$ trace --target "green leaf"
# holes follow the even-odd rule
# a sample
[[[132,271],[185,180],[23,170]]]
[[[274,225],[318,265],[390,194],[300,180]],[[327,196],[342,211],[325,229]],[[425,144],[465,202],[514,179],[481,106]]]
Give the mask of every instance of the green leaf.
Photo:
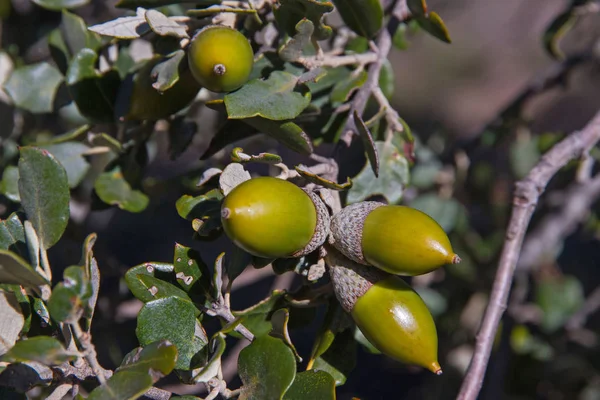
[[[115,372],[132,371],[147,373],[154,377],[155,381],[164,376],[168,375],[175,367],[177,356],[177,347],[167,340],[162,340],[151,343],[146,346],[138,348],[134,350],[125,356],[121,365]]]
[[[554,58],[558,60],[563,60],[565,56],[559,45],[562,38],[571,30],[578,18],[574,9],[568,9],[568,10],[558,15],[550,24],[544,33],[543,38],[544,47],[549,54]]]
[[[8,165],[4,170],[2,177],[1,191],[8,199],[14,202],[20,202],[19,190],[18,188],[19,172],[17,167],[12,165]]]
[[[177,297],[168,297],[148,302],[144,305],[138,315],[136,333],[142,347],[158,340],[168,340],[177,347],[178,353],[176,368],[186,370],[194,368],[196,363],[194,357],[207,344],[195,335],[196,325],[196,309],[192,303]]]
[[[221,228],[221,219],[220,212],[221,202],[223,195],[219,189],[214,189],[201,196],[194,197],[185,195],[178,199],[176,203],[176,208],[180,216],[185,219],[193,221],[193,227],[200,236],[208,236],[217,229]]]
[[[353,114],[354,121],[358,132],[362,140],[369,163],[374,174],[376,178],[379,176],[379,156],[375,142],[371,133],[360,116],[356,110],[355,110]]]
[[[226,343],[223,334],[218,332],[214,336],[209,344],[211,351],[211,357],[204,366],[193,371],[193,381],[197,383],[206,382],[215,377],[219,374],[221,366],[221,359],[226,347]]]
[[[247,163],[252,162],[272,164],[282,163],[282,158],[278,155],[270,153],[260,153],[257,155],[250,155],[243,153],[244,149],[237,147],[232,150],[231,157],[232,162],[239,163]]]
[[[255,117],[253,118],[243,119],[242,121],[251,126],[260,132],[269,135],[290,149],[301,154],[308,155],[313,153],[313,146],[309,137],[300,126],[290,121],[275,121],[260,117]]]
[[[187,292],[199,293],[205,295],[210,290],[210,272],[207,265],[203,261],[199,252],[176,242],[174,253],[174,260],[173,265],[177,280],[180,286]]]
[[[289,40],[286,44],[282,46],[278,52],[281,59],[285,61],[295,61],[302,57],[303,51],[308,44],[310,44],[311,38],[314,31],[314,24],[309,20],[303,19],[295,26],[296,33],[293,38]]]
[[[135,9],[139,7],[150,8],[154,8],[167,5],[175,4],[190,3],[190,0],[120,0],[116,3],[116,7],[124,8],[128,8]],[[214,3],[220,3],[220,0],[215,0]]]
[[[70,65],[66,75],[66,82],[70,93],[80,113],[91,121],[99,123],[108,123],[114,121],[115,105],[119,87],[121,82],[119,74],[114,68],[102,73],[96,70],[96,65],[98,58],[98,54],[93,50],[89,48],[82,48],[74,57]]]
[[[156,76],[156,80],[152,85],[158,92],[163,92],[173,87],[180,79],[179,72],[180,64],[183,59],[187,64],[187,59],[183,50],[179,50],[168,56],[165,60],[160,62],[153,67],[151,73],[151,77]]]
[[[298,77],[290,73],[282,71],[273,71],[267,80],[255,79],[247,83],[239,90],[225,95],[224,100],[229,119],[245,119],[259,116],[267,119],[280,121],[292,119],[299,115],[308,105],[311,99],[311,95],[306,85],[298,85]]]
[[[191,302],[191,300],[185,291],[172,284],[156,278],[150,275],[142,274],[135,276],[145,290],[140,293],[139,290],[132,292],[137,298],[145,302],[167,297],[176,297]]]
[[[331,400],[336,400],[335,385],[335,381],[331,375],[324,371],[315,371],[311,370],[302,372],[296,375],[295,379],[292,385],[285,394],[283,400],[303,400],[308,399]]]
[[[147,22],[143,11],[141,9],[136,16],[127,16],[118,18],[99,24],[88,27],[89,30],[98,34],[113,37],[120,39],[135,39],[139,38],[147,33],[151,30]]]
[[[82,315],[87,302],[92,294],[92,289],[91,284],[86,275],[83,267],[75,266],[71,266],[66,269],[64,273],[64,280],[55,286],[48,302],[48,309],[53,319],[60,322],[76,323]]]
[[[153,9],[145,11],[145,18],[153,32],[161,36],[172,36],[178,38],[190,38],[186,31],[186,27],[170,19],[165,15],[159,11]]]
[[[73,360],[79,355],[68,351],[62,345],[56,338],[45,336],[38,336],[17,342],[11,350],[2,357],[2,361],[15,362],[21,362],[34,361],[39,362],[45,365],[57,365],[67,361]]]
[[[53,246],[60,238],[66,228],[69,218],[69,205],[70,195],[67,176],[64,168],[51,153],[46,150],[33,147],[21,147],[20,152],[20,157],[18,165],[20,178],[19,183],[19,190],[22,205],[40,240],[41,247],[47,249]]]
[[[55,145],[68,142],[77,142],[87,139],[91,125],[85,124],[70,130],[62,134],[45,139],[35,143],[36,146],[41,147],[51,145]]]
[[[65,169],[67,176],[69,188],[73,188],[79,185],[87,173],[90,167],[90,165],[83,156],[90,148],[84,144],[79,142],[65,142],[63,143],[50,145],[41,147],[49,151]]]
[[[340,14],[345,24],[358,35],[371,39],[380,31],[383,25],[383,8],[380,0],[332,0],[337,10]]]
[[[270,317],[273,311],[280,307],[281,302],[286,292],[282,290],[274,290],[270,296],[244,310],[232,312],[235,317],[240,319],[241,323],[247,328],[256,336],[262,336],[269,333],[272,329],[272,325],[270,321]],[[232,336],[239,336],[237,332],[232,332]]]
[[[290,314],[288,309],[279,309],[273,313],[271,318],[272,328],[270,335],[283,341],[292,351],[294,355],[298,362],[302,362],[302,358],[297,351],[291,340],[288,329]]]
[[[0,250],[9,250],[22,257],[27,257],[28,255],[25,239],[25,234],[23,225],[17,213],[13,213],[6,219],[0,221]]]
[[[408,25],[405,23],[400,23],[397,28],[392,39],[392,44],[393,42],[394,47],[400,50],[407,50],[410,44],[407,38],[408,32]]]
[[[409,172],[408,163],[406,159],[394,145],[379,142],[375,142],[380,159],[380,176],[376,178],[371,167],[367,164],[362,170],[353,180],[353,185],[348,192],[348,196],[347,200],[348,204],[362,201],[373,195],[380,195],[385,197],[391,205],[397,203],[401,200],[405,187],[409,181]]]
[[[4,88],[14,102],[17,107],[24,109],[33,113],[48,113],[52,112],[56,93],[60,85],[63,81],[63,76],[56,68],[45,62],[20,67],[13,71],[4,86]]]
[[[62,19],[60,27],[62,37],[71,56],[75,55],[85,48],[89,49],[93,51],[98,50],[101,44],[101,39],[97,34],[87,29],[87,24],[81,17],[73,13],[63,10],[62,15]]]
[[[330,189],[339,191],[348,189],[352,187],[352,181],[348,177],[346,182],[342,184],[339,184],[336,182],[328,180],[309,171],[305,169],[307,167],[301,166],[296,166],[295,169],[302,177],[308,181],[324,187]]]
[[[248,253],[236,245],[232,243],[232,250],[225,256],[226,262],[226,270],[229,278],[232,283],[247,267],[252,261],[252,256]]]
[[[572,315],[580,309],[584,302],[584,292],[580,281],[575,276],[565,276],[560,278],[551,277],[543,279],[537,284],[535,296],[537,304],[543,312],[541,327],[547,333],[551,333],[561,328]]]
[[[262,400],[266,399],[281,400],[294,380],[296,373],[296,364],[294,356],[289,347],[280,340],[269,336],[262,336],[257,338],[240,352],[238,360],[238,372],[243,384],[243,388],[239,400]]]
[[[346,102],[350,96],[352,92],[361,86],[365,83],[368,76],[367,72],[364,70],[357,74],[354,74],[347,79],[344,79],[337,82],[333,88],[330,93],[330,98],[332,105],[336,106],[342,104]]]
[[[329,373],[334,379],[337,386],[343,385],[354,368],[356,364],[356,352],[357,344],[354,338],[353,329],[348,329],[338,334],[326,352],[316,358],[311,370],[320,370]]]
[[[124,177],[119,166],[115,166],[112,170],[102,173],[97,179],[94,186],[95,191],[99,198],[104,202],[111,205],[115,205],[124,210],[135,213],[143,211],[149,205],[149,198],[145,194],[138,190],[133,189]]]
[[[425,17],[417,17],[416,19],[422,29],[423,29],[435,37],[443,42],[448,43],[452,43],[448,30],[440,16],[436,12],[431,12]]]
[[[0,250],[0,283],[17,284],[26,287],[35,287],[47,284],[49,283],[40,275],[24,260],[22,258],[11,252],[6,250]]]
[[[67,9],[79,7],[89,3],[90,0],[31,0],[36,4],[44,8],[56,11],[59,11],[63,9]]]
[[[116,373],[107,380],[106,385],[99,386],[91,392],[87,400],[130,400],[138,398],[153,386],[153,379],[148,373],[133,371],[124,371]]]
[[[133,267],[128,270],[125,275],[125,281],[128,287],[134,296],[144,302],[151,301],[155,299],[150,293],[147,286],[140,278],[141,275],[146,275],[167,282],[174,282],[174,269],[172,264],[151,262],[147,262]]]
[[[294,36],[296,26],[301,20],[306,18],[312,22],[315,28],[313,35],[314,40],[324,40],[329,38],[332,33],[332,28],[323,23],[323,16],[333,11],[334,7],[330,1],[320,0],[281,0],[277,2],[273,11],[277,22],[280,28],[290,36]]]
[[[407,2],[406,2],[412,16],[416,17],[421,16],[423,16],[427,14],[428,8],[426,2],[426,0],[407,0]]]
[[[456,225],[461,209],[460,203],[459,203],[454,199],[444,199],[433,193],[430,193],[419,196],[410,202],[410,206],[427,214],[441,225],[445,232],[449,232],[453,230]]]

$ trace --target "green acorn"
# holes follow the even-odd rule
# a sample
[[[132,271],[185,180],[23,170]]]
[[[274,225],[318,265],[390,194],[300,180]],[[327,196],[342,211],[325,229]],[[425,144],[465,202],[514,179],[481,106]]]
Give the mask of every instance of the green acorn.
[[[454,252],[448,237],[440,225],[428,215],[416,209],[404,206],[386,204],[378,202],[368,201],[353,204],[344,208],[333,216],[331,222],[329,243],[350,259],[361,264],[374,266],[391,274],[412,276],[428,273],[444,265],[459,263],[460,259]]]

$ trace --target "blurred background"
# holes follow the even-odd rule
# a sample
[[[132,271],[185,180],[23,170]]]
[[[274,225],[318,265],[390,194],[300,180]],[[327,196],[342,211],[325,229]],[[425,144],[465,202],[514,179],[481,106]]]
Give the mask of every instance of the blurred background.
[[[440,359],[445,374],[440,377],[406,366],[358,346],[358,361],[346,384],[338,388],[338,399],[454,399],[472,354],[475,335],[489,295],[509,213],[514,182],[523,177],[549,147],[565,135],[582,127],[600,108],[600,68],[598,63],[600,12],[583,14],[559,43],[564,59],[558,60],[546,52],[543,37],[550,23],[572,3],[564,0],[428,0],[429,7],[443,17],[453,42],[449,46],[420,31],[408,35],[408,49],[393,49],[389,58],[396,76],[392,104],[417,137],[416,162],[402,202],[425,210],[437,219],[448,232],[464,263],[412,280],[434,314],[439,331]],[[481,399],[568,399],[587,400],[600,399],[599,313],[600,253],[598,207],[595,197],[586,199],[591,209],[576,218],[564,215],[575,189],[576,166],[571,165],[553,179],[541,201],[529,231],[510,304],[497,338]],[[189,222],[179,217],[173,204],[191,188],[171,182],[185,175],[191,179],[219,161],[199,162],[217,126],[215,113],[203,106],[190,111],[199,125],[191,146],[175,161],[169,158],[167,132],[156,134],[146,175],[151,203],[142,213],[131,213],[114,208],[93,211],[83,189],[71,205],[73,219],[64,238],[50,252],[52,265],[67,266],[79,262],[82,239],[91,232],[99,233],[95,251],[103,277],[93,335],[102,366],[114,369],[125,354],[138,345],[135,334],[136,316],[142,304],[132,296],[122,278],[127,269],[146,261],[172,261],[174,242],[197,248],[209,264],[227,243],[193,241]],[[62,14],[42,9],[29,0],[0,0],[2,53],[27,64],[50,59],[45,35],[60,23]],[[62,107],[58,113],[38,115],[17,112],[5,93],[0,92],[0,136],[7,139],[16,127],[30,136],[61,133],[81,123],[72,107]],[[267,296],[275,288],[296,288],[302,281],[291,272],[279,276],[269,267],[257,270],[249,268],[235,281],[232,299],[234,309],[242,309]],[[98,0],[75,10],[90,25],[116,18],[124,11],[115,8],[113,0]],[[317,312],[309,326],[292,331],[292,339],[301,354],[308,354],[323,314]],[[277,151],[288,165],[303,160],[263,137],[244,142],[244,150]],[[231,379],[231,388],[239,385],[235,373],[237,346],[231,346],[224,365],[225,376]],[[177,393],[198,393],[201,388],[179,384],[175,379],[165,379],[160,385]],[[345,173],[354,174],[366,163],[360,149],[348,163]],[[0,80],[7,78],[6,64],[0,63]],[[547,226],[555,230],[551,240],[543,235]],[[0,217],[5,218],[12,210],[4,205]],[[269,173],[267,166],[256,172]]]

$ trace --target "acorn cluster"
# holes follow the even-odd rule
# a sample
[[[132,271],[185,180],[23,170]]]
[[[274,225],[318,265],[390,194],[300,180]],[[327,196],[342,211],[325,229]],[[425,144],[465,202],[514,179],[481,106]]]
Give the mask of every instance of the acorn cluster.
[[[221,211],[222,225],[227,236],[238,246],[254,256],[273,259],[304,256],[322,247],[326,253],[325,259],[337,299],[367,339],[381,352],[397,360],[424,367],[437,374],[442,373],[437,359],[438,345],[437,333],[433,318],[422,299],[399,275],[412,276],[428,273],[447,264],[460,262],[460,258],[454,253],[448,237],[439,224],[425,213],[410,207],[368,201],[352,204],[331,216],[329,210],[319,196],[285,180],[272,177],[258,177],[244,182],[232,189],[223,200]]]

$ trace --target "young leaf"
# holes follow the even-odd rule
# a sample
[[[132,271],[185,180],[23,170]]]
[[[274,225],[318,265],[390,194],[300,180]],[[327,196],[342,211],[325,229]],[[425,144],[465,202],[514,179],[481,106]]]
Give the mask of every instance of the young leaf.
[[[40,240],[41,246],[45,249],[52,247],[60,238],[66,228],[69,217],[69,205],[70,195],[67,176],[65,170],[55,157],[46,150],[33,147],[22,147],[20,151],[19,168],[19,189],[22,205],[25,210],[28,219],[33,225]]]
[[[125,356],[121,365],[115,372],[130,371],[143,372],[151,375],[156,380],[169,374],[174,369],[177,357],[177,347],[167,340],[160,340],[143,347],[137,348]]]
[[[259,116],[271,120],[287,120],[295,118],[307,107],[311,99],[311,93],[305,85],[298,85],[298,77],[290,73],[282,71],[273,71],[267,80],[257,79],[248,82],[240,89],[232,93],[225,95],[224,100],[229,119],[245,119]]]
[[[238,371],[243,384],[239,400],[262,400],[266,399],[281,400],[288,389],[292,384],[296,375],[296,362],[293,353],[289,347],[280,340],[269,336],[262,336],[254,339],[252,343],[240,352],[238,360]]]
[[[57,365],[75,359],[78,355],[68,351],[64,347],[56,338],[45,336],[35,336],[37,337],[29,338],[18,342],[1,358],[5,361],[14,362],[19,362],[34,361],[39,362],[45,365]]]

